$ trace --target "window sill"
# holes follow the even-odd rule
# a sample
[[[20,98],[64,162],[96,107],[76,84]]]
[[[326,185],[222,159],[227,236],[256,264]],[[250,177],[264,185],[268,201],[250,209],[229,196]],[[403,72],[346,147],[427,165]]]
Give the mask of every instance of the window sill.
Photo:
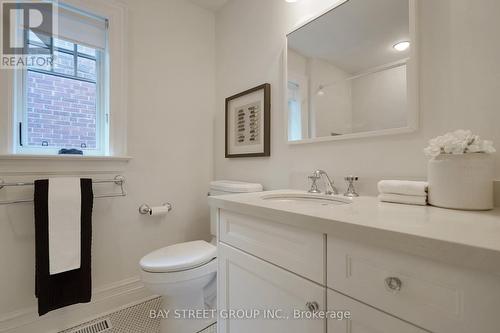
[[[69,155],[42,155],[20,154],[8,154],[6,155],[0,155],[0,160],[36,160],[59,161],[98,161],[121,162],[127,162],[133,158],[129,156],[91,156]]]

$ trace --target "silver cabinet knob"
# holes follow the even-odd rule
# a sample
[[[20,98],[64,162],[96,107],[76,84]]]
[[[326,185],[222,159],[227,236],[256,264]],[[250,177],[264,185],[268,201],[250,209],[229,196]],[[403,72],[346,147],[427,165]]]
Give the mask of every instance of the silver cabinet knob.
[[[389,291],[398,292],[402,289],[402,280],[396,277],[387,277],[385,280],[385,284]]]
[[[317,302],[313,301],[314,302],[307,302],[306,305],[307,309],[311,312],[315,312],[319,311],[319,304]]]

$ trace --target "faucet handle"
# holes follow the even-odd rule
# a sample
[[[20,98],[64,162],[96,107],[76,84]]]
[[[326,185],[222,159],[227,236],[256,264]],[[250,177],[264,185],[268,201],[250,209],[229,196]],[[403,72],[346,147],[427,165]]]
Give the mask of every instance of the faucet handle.
[[[351,197],[358,197],[359,195],[356,191],[354,184],[354,182],[359,180],[360,179],[356,176],[352,176],[352,175],[344,178],[348,185],[347,191],[344,194],[344,196]]]
[[[318,189],[317,182],[321,177],[315,174],[312,175],[308,177],[311,182],[311,187],[309,191],[307,192],[317,194],[322,192]]]

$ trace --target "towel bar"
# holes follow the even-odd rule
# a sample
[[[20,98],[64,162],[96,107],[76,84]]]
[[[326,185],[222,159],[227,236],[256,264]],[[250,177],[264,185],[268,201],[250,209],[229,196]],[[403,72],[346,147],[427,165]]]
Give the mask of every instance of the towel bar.
[[[127,195],[127,194],[124,188],[125,179],[122,175],[117,175],[114,179],[100,180],[93,180],[93,184],[114,183],[117,185],[120,185],[121,191],[120,193],[97,195],[93,198],[102,198],[123,197]],[[6,187],[29,186],[33,186],[35,182],[23,182],[9,183],[5,183],[3,179],[0,179],[0,190]],[[21,203],[28,203],[33,202],[33,199],[19,199],[17,200],[12,200],[0,201],[0,205],[14,204]]]

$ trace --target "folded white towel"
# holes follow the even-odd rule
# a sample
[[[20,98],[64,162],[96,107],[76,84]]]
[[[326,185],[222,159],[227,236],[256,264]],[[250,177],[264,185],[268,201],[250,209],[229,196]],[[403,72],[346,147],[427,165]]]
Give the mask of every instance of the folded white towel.
[[[383,180],[378,183],[378,189],[380,193],[385,193],[405,195],[422,196],[427,196],[428,183],[421,181],[414,181],[392,180]]]
[[[54,178],[49,179],[48,202],[48,223],[49,245],[49,271],[51,275],[60,273],[80,268],[81,264],[81,192],[80,179],[76,178]]]
[[[427,205],[427,196],[412,196],[408,195],[390,194],[385,194],[383,193],[378,196],[379,200],[383,202],[387,202],[404,204],[415,205],[420,205],[424,206]]]

